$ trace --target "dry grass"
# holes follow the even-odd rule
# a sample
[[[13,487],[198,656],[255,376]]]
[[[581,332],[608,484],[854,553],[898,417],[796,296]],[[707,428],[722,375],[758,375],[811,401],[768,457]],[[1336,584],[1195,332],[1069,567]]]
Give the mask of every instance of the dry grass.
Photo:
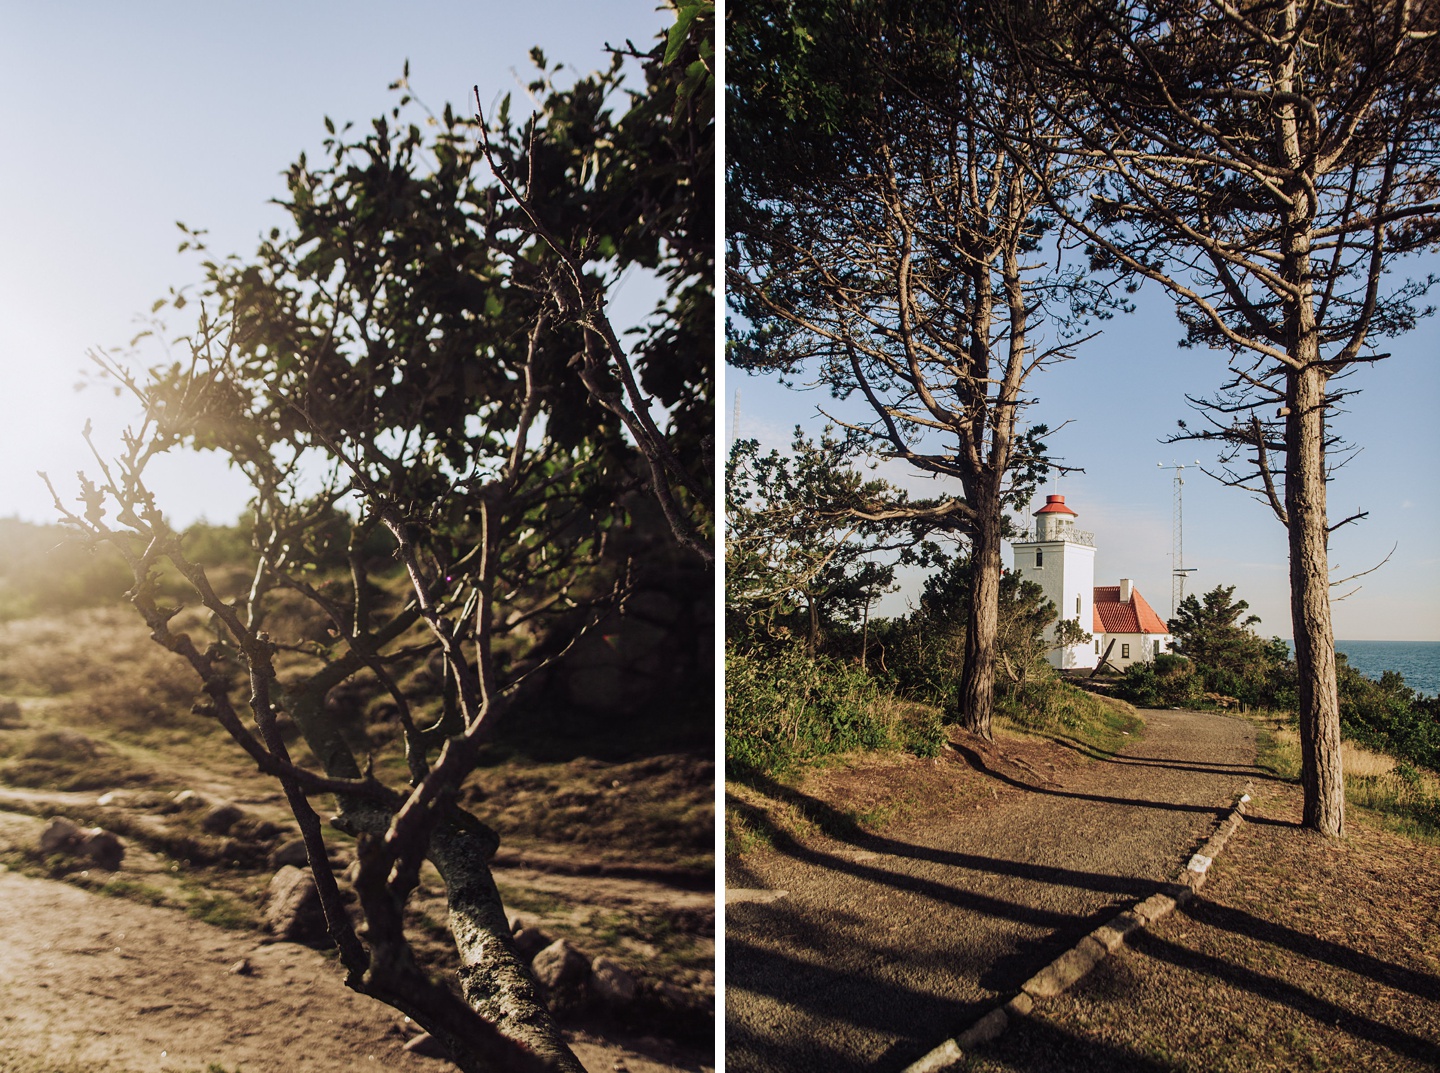
[[[745,853],[789,839],[804,841],[818,836],[845,839],[883,830],[893,825],[936,821],[1004,792],[996,788],[995,779],[976,770],[953,745],[947,745],[936,758],[922,758],[895,752],[853,752],[828,758],[826,763],[808,768],[795,779],[730,781],[726,785],[726,856],[739,861]],[[1063,747],[1046,737],[1016,730],[997,719],[994,742],[951,728],[951,739],[962,748],[979,755],[987,766],[1052,776],[1084,762],[1073,748]]]
[[[197,691],[194,673],[179,659],[156,645],[133,610],[122,606],[0,624],[0,693],[18,698],[18,717],[0,721],[0,782],[37,789],[84,790],[154,785],[172,788],[179,771],[222,768],[227,779],[243,778],[256,794],[273,790],[216,723],[190,713]],[[559,843],[590,853],[708,868],[713,860],[714,764],[708,759],[685,755],[661,755],[614,763],[587,758],[547,763],[517,757],[474,774],[467,787],[467,801],[513,845]],[[394,726],[356,724],[362,753],[393,736]],[[378,773],[405,778],[404,761],[397,747],[376,755]],[[303,673],[315,663],[314,658],[282,652],[281,677]],[[199,631],[203,618],[189,611],[176,619],[176,628]],[[302,742],[292,741],[292,750],[303,763],[308,756]],[[413,676],[419,689],[428,671],[422,666]]]
[[[1359,747],[1348,741],[1341,742],[1342,769],[1345,775],[1363,778],[1386,776],[1396,768],[1395,758]],[[1276,745],[1287,749],[1292,748],[1298,753],[1300,739],[1298,731],[1288,726],[1278,726],[1271,731]]]
[[[1361,810],[1378,822],[1403,835],[1440,846],[1440,776],[1392,758],[1342,741],[1342,768],[1344,773],[1347,803],[1352,813]],[[1261,749],[1260,763],[1288,781],[1297,781],[1300,773],[1299,736],[1282,717],[1264,716],[1259,737]]]
[[[684,755],[664,755],[614,763],[585,757],[562,763],[542,763],[513,760],[501,767],[481,769],[468,779],[464,795],[469,809],[500,833],[506,846],[567,845],[591,853],[636,863],[649,862],[704,868],[712,866],[714,839],[714,764],[710,760]]]
[[[1210,881],[1193,901],[1135,939],[1064,996],[1044,1003],[993,1045],[977,1049],[964,1066],[974,1073],[1113,1070],[1249,1073],[1253,1070],[1418,1071],[1436,1069],[1440,1054],[1440,848],[1404,838],[1364,816],[1353,819],[1347,839],[1328,842],[1299,829],[1299,789],[1281,782],[1258,789],[1251,813],[1211,870]]]

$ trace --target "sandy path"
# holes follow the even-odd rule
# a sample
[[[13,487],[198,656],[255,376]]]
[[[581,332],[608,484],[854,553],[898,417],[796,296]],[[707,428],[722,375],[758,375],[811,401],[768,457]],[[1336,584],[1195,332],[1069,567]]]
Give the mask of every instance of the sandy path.
[[[193,1073],[216,1063],[231,1073],[346,1073],[368,1069],[443,1073],[451,1064],[404,1053],[401,1047],[410,1037],[396,1012],[347,990],[332,959],[292,943],[260,943],[253,934],[214,928],[174,911],[96,895],[65,884],[0,871],[0,1071],[22,1073]],[[634,1073],[660,1073],[671,1068],[625,1048],[580,1038],[571,1041],[583,1063],[595,1073],[624,1067]],[[248,975],[229,971],[243,959],[249,963]]]
[[[1058,782],[1007,767],[988,771],[1005,792],[979,810],[967,804],[942,825],[900,826],[849,842],[815,839],[748,856],[727,875],[727,887],[744,889],[740,897],[726,895],[726,1054],[730,1073],[897,1070],[965,1026],[1121,905],[1146,896],[1176,869],[1234,795],[1265,776],[1254,768],[1253,729],[1238,719],[1193,712],[1150,711],[1144,737],[1115,759],[1069,768]]]

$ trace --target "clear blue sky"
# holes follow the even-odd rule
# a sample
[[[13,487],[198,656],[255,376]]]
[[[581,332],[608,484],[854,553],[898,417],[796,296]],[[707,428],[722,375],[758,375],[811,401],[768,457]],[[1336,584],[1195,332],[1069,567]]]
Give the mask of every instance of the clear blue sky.
[[[52,521],[55,513],[34,471],[44,468],[68,490],[79,467],[94,469],[79,436],[87,418],[95,419],[97,443],[116,444],[135,407],[94,388],[76,392],[89,348],[124,343],[155,299],[200,277],[195,259],[177,254],[177,220],[208,231],[214,253],[252,253],[261,234],[284,220],[269,200],[284,195],[282,173],[303,149],[319,153],[325,116],[364,125],[396,103],[387,89],[410,59],[412,88],[436,112],[448,101],[468,113],[474,84],[487,106],[512,89],[518,113],[531,72],[528,50],[538,43],[551,59],[583,73],[608,64],[603,44],[647,46],[673,20],[658,0],[532,0],[526,3],[255,2],[240,4],[62,2],[47,4],[0,0],[0,98],[6,101],[6,164],[0,174],[0,379],[5,388],[0,430],[0,515]],[[234,520],[248,497],[240,478],[208,456],[169,459],[151,474],[162,505],[177,523]]]
[[[1214,470],[1215,453],[1202,444],[1162,444],[1181,418],[1191,418],[1183,396],[1210,394],[1224,379],[1223,357],[1217,352],[1182,350],[1172,303],[1156,287],[1140,293],[1138,313],[1104,323],[1102,335],[1084,346],[1076,360],[1043,371],[1031,382],[1039,403],[1026,414],[1031,423],[1070,424],[1048,439],[1054,453],[1086,472],[1068,475],[1043,491],[1062,494],[1078,515],[1076,527],[1096,533],[1096,584],[1113,584],[1128,576],[1162,617],[1170,616],[1173,473],[1156,464],[1185,463],[1183,502],[1184,565],[1196,568],[1186,593],[1232,584],[1262,620],[1257,629],[1265,636],[1291,636],[1285,533],[1269,508],[1193,469],[1195,459]],[[1394,356],[1353,376],[1347,386],[1362,388],[1333,428],[1362,451],[1335,475],[1328,494],[1332,521],[1366,510],[1370,517],[1333,534],[1330,557],[1336,579],[1373,567],[1395,546],[1389,565],[1359,581],[1360,591],[1333,605],[1336,636],[1343,639],[1440,640],[1440,359],[1440,320],[1431,318],[1409,335],[1380,346]],[[813,415],[818,405],[834,405],[823,390],[796,393],[769,380],[726,369],[726,442],[732,437],[734,392],[740,390],[740,434],[780,448],[798,420],[815,432],[825,423]],[[913,576],[879,608],[882,614],[902,614],[918,592],[918,578]],[[908,477],[901,464],[890,464],[879,474],[918,491],[935,494],[934,486]],[[1440,265],[1412,260],[1401,265],[1414,274]]]

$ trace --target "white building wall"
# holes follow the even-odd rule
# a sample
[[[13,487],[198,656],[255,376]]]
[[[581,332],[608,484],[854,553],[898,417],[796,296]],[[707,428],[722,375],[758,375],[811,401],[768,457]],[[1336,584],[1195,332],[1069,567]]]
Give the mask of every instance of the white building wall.
[[[1107,662],[1122,671],[1133,663],[1152,662],[1157,653],[1155,646],[1159,641],[1161,654],[1169,652],[1173,639],[1170,634],[1159,635],[1134,633],[1114,634],[1097,634],[1096,638],[1099,643],[1099,656],[1095,653],[1093,643],[1091,647],[1091,656],[1097,661],[1113,639],[1115,644]],[[1125,645],[1129,645],[1129,654],[1125,654]]]
[[[1046,598],[1053,603],[1062,619],[1077,620],[1088,634],[1093,624],[1094,547],[1067,541],[1022,542],[1013,545],[1015,571],[1024,579],[1039,584]],[[1098,662],[1092,646],[1089,642],[1060,649],[1051,649],[1047,657],[1056,668],[1094,668]],[[1053,641],[1055,626],[1046,632]],[[1037,552],[1041,558],[1037,566]]]

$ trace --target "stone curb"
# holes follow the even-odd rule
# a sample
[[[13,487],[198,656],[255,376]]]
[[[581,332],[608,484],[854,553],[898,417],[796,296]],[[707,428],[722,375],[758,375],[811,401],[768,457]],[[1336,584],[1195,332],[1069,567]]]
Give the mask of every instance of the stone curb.
[[[1191,898],[1205,883],[1208,869],[1243,820],[1243,814],[1250,797],[1247,786],[1204,845],[1194,853],[1175,880],[1090,933],[1023,984],[1019,993],[975,1022],[961,1034],[946,1040],[904,1069],[903,1073],[937,1073],[959,1062],[967,1050],[1000,1037],[1014,1017],[1028,1015],[1035,1002],[1061,994],[1122,945],[1130,935],[1160,919]]]

